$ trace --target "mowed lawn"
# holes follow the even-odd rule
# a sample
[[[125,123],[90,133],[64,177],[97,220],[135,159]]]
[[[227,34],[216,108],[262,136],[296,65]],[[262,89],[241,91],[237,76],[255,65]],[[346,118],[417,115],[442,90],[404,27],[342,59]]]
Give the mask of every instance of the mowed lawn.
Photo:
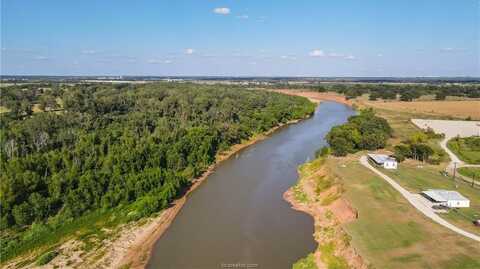
[[[367,169],[359,164],[358,160],[360,153],[347,158],[337,159],[329,159],[326,164],[341,180],[346,191],[345,196],[358,211],[360,218],[344,227],[352,237],[352,243],[359,252],[365,258],[376,268],[430,268],[467,269],[480,268],[480,244],[470,239],[465,238],[431,221],[420,213],[413,207],[396,191],[390,185]]]
[[[460,180],[453,181],[452,177],[448,177],[441,175],[437,167],[428,165],[418,167],[418,162],[409,161],[399,164],[399,169],[395,170],[389,170],[381,169],[383,173],[387,174],[408,190],[412,192],[417,193],[427,189],[439,189],[456,190],[464,196],[470,199],[471,206],[468,208],[463,208],[455,210],[452,210],[447,214],[440,215],[450,222],[464,229],[476,234],[480,235],[480,228],[473,225],[472,221],[475,219],[480,219],[480,189],[471,188],[471,185]]]

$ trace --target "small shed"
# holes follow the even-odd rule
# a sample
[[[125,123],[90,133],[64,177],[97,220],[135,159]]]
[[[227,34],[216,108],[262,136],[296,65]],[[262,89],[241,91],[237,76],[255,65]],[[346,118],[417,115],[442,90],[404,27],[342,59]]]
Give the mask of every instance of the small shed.
[[[383,167],[386,169],[397,169],[398,164],[396,160],[396,159],[384,154],[368,154],[369,159],[373,161],[375,164]]]
[[[466,208],[470,207],[470,200],[460,194],[456,191],[443,190],[439,189],[431,189],[426,191],[422,191],[422,195],[426,197],[435,203],[452,208]]]

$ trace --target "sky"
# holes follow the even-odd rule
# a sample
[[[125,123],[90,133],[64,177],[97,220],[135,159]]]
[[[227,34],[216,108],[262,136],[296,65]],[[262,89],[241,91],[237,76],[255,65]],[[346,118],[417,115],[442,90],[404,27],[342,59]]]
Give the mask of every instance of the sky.
[[[5,75],[126,75],[185,76],[398,76],[402,77],[423,76],[480,76],[480,0],[474,0],[328,0],[164,0],[146,1],[104,0],[100,1],[30,0],[1,0],[1,29],[0,74]]]

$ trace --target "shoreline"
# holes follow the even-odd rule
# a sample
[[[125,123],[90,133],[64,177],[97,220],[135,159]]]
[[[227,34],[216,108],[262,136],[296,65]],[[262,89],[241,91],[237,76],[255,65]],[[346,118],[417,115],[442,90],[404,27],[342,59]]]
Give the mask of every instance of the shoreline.
[[[124,255],[118,260],[114,261],[110,264],[114,268],[118,268],[124,266],[130,266],[127,268],[144,268],[147,266],[152,254],[155,244],[161,237],[168,228],[187,200],[188,196],[204,182],[216,169],[223,161],[227,160],[244,149],[265,139],[270,135],[283,127],[308,119],[313,116],[313,113],[304,118],[293,120],[280,124],[261,134],[259,134],[242,143],[234,145],[228,150],[218,155],[215,162],[199,177],[193,180],[188,189],[183,196],[173,201],[172,206],[162,211],[159,216],[153,218],[146,226],[148,226],[145,230],[140,232],[133,241],[130,246],[126,247]],[[138,230],[143,227],[137,227]]]
[[[343,259],[349,268],[362,269],[367,269],[369,266],[365,260],[350,243],[350,239],[346,240],[350,235],[343,229],[343,225],[355,221],[358,217],[358,213],[343,196],[343,190],[340,183],[336,182],[335,178],[331,178],[330,172],[322,166],[306,173],[302,173],[302,169],[309,169],[310,164],[322,162],[319,158],[313,161],[305,163],[299,166],[298,171],[299,176],[297,183],[288,189],[283,195],[283,199],[290,203],[292,209],[302,212],[312,217],[314,221],[314,230],[313,237],[318,246],[313,252],[314,261],[319,269],[325,269],[331,267],[328,262],[329,258],[325,258],[326,255],[334,255],[334,257]],[[323,180],[332,180],[331,186],[318,192],[316,181],[320,179]],[[330,244],[336,247],[332,253],[323,253],[322,248]],[[305,196],[306,201],[299,201],[296,196],[298,191],[302,192]],[[327,201],[333,197],[337,197],[327,203]],[[332,235],[325,231],[333,231]]]

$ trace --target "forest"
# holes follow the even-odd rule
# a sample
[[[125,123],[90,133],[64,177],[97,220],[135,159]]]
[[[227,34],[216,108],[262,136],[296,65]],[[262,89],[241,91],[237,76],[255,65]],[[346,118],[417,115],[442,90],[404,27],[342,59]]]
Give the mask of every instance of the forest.
[[[31,85],[6,87],[2,89],[1,105],[9,109],[1,117],[0,139],[1,149],[0,199],[1,225],[2,230],[25,230],[33,223],[57,224],[66,222],[98,209],[106,210],[142,199],[143,203],[139,215],[143,217],[166,207],[192,179],[202,174],[215,160],[217,154],[232,146],[288,121],[307,117],[314,112],[315,105],[304,98],[231,86],[211,85],[198,85],[186,83],[148,83],[142,85],[122,84]],[[2,254],[16,247],[12,240],[2,240]]]

